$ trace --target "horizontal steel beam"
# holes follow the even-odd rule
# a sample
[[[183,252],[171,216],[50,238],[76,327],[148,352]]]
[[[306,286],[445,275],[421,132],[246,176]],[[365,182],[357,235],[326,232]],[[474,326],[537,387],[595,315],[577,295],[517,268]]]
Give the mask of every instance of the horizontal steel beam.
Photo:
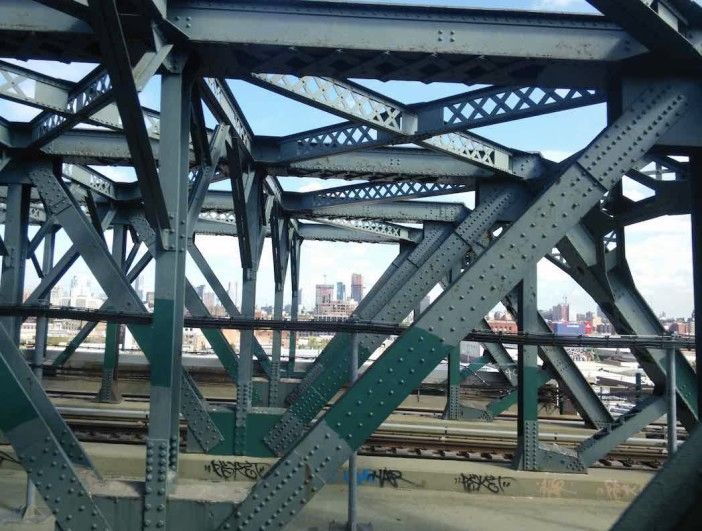
[[[549,346],[576,346],[636,348],[643,347],[664,349],[669,348],[694,348],[694,338],[689,336],[562,336],[554,334],[493,332],[484,330],[474,330],[465,336],[465,341],[526,345]],[[320,321],[303,321],[275,320],[241,317],[231,318],[209,317],[185,317],[186,326],[196,328],[216,328],[227,329],[337,332],[351,333],[356,332],[376,333],[390,336],[403,334],[409,327],[388,324],[383,322],[344,320]],[[13,305],[1,304],[0,309],[0,316],[15,315],[24,317],[29,316],[45,317],[53,319],[62,318],[90,322],[109,322],[133,324],[149,324],[152,318],[149,314],[87,309],[82,308],[39,305]]]
[[[232,76],[232,52],[250,72],[266,72],[282,74],[303,74],[312,70],[318,75],[342,78],[412,79],[423,81],[444,81],[493,83],[528,79],[550,81],[557,77],[585,85],[604,83],[606,64],[636,56],[646,50],[618,27],[598,16],[553,14],[431,7],[351,4],[338,2],[295,2],[279,0],[271,2],[169,2],[168,19],[193,42],[209,51],[205,67]]]

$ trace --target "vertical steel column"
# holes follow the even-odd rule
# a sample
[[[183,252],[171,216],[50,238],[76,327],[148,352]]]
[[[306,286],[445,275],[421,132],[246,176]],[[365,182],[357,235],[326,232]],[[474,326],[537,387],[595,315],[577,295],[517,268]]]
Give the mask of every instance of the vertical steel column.
[[[458,420],[461,416],[460,392],[462,379],[460,363],[460,348],[456,347],[450,350],[448,357],[447,399],[447,405],[444,413],[444,417],[451,420]]]
[[[120,403],[122,399],[117,386],[117,372],[119,353],[119,343],[122,329],[122,325],[117,323],[108,323],[106,328],[105,351],[104,356],[101,387],[96,398],[99,402]],[[115,260],[120,267],[124,267],[124,262],[126,254],[126,242],[127,234],[126,227],[121,224],[114,224],[113,229],[112,253]]]
[[[667,384],[666,388],[667,396],[667,445],[669,458],[674,454],[677,449],[677,410],[676,367],[676,354],[675,349],[668,349],[666,354],[667,372]]]
[[[690,157],[691,215],[694,299],[695,323],[698,311],[702,310],[702,181],[702,148],[691,151]],[[698,411],[702,413],[702,365],[702,326],[695,326],[695,350],[697,385]]]
[[[280,405],[279,394],[279,388],[281,372],[280,367],[282,332],[279,330],[273,330],[272,337],[271,370],[269,385],[269,399],[268,404],[272,407],[276,407]],[[280,320],[283,315],[283,297],[284,293],[283,289],[284,285],[276,283],[274,297],[273,319]]]
[[[538,466],[539,443],[538,436],[538,390],[540,386],[538,374],[538,347],[533,345],[518,345],[518,445],[513,464],[516,468],[524,470],[536,470]],[[537,289],[536,268],[532,267],[525,275],[517,290],[518,294],[518,328],[523,333],[532,332],[537,329],[537,304],[536,293]]]
[[[237,377],[237,394],[236,421],[234,443],[234,452],[237,456],[246,454],[247,427],[248,415],[252,402],[252,380],[253,358],[254,329],[249,330],[241,330],[239,362]],[[256,280],[257,274],[256,267],[249,269],[244,269],[242,277],[242,296],[241,313],[243,317],[253,318],[255,314]]]
[[[334,522],[331,523],[330,530],[335,531],[372,531],[373,527],[371,523],[362,524],[358,522],[357,511],[358,474],[357,461],[357,452],[353,451],[348,458],[348,496],[347,521],[345,525]],[[360,339],[358,333],[351,334],[351,348],[349,360],[349,381],[348,386],[350,390],[358,379],[359,357],[359,349]]]
[[[348,461],[349,481],[348,516],[348,527],[349,531],[356,531],[357,521],[357,452],[353,451],[350,456]],[[359,338],[357,333],[353,333],[352,339],[349,374],[349,387],[353,386],[358,378],[358,356]]]
[[[7,252],[2,261],[2,275],[0,279],[0,300],[6,304],[20,304],[23,300],[23,294],[26,258],[28,221],[30,201],[31,186],[18,184],[12,184],[7,186],[7,196],[6,203],[7,207],[4,236],[4,241]],[[22,319],[14,316],[0,317],[0,322],[17,346],[19,346],[20,330]]]
[[[34,373],[40,381],[43,373],[42,366],[46,356],[49,319],[44,317],[37,318],[35,342],[35,347],[32,361]],[[42,262],[42,271],[45,275],[50,271],[53,266],[55,246],[55,237],[56,231],[53,229],[48,232],[44,238],[44,244]],[[50,292],[47,296],[47,302],[49,302]]]
[[[143,529],[168,527],[167,496],[176,478],[178,461],[181,378],[182,372],[182,339],[184,312],[185,266],[187,247],[187,213],[190,95],[190,84],[183,72],[184,58],[178,58],[176,70],[161,75],[161,126],[160,151],[169,155],[160,158],[159,181],[165,200],[170,226],[161,236],[163,240],[155,255],[155,297],[152,330],[153,352],[151,360],[151,387],[148,440],[147,445]]]
[[[300,262],[301,240],[297,234],[293,234],[291,243],[290,252],[291,289],[292,293],[291,298],[291,302],[290,321],[297,321],[299,310],[299,274]],[[296,341],[297,335],[295,331],[289,332],[289,348],[288,353],[287,376],[292,377],[295,373]]]
[[[32,365],[33,371],[39,382],[42,382],[43,370],[43,365],[46,355],[48,339],[48,328],[49,320],[45,317],[37,317],[36,324],[35,345],[32,357]],[[46,275],[51,269],[53,265],[55,246],[55,238],[56,230],[52,227],[44,237],[44,245],[42,261],[42,273]],[[25,505],[23,512],[24,518],[30,518],[35,515],[37,511],[36,503],[36,487],[28,478]],[[47,302],[50,302],[50,291],[47,297]]]

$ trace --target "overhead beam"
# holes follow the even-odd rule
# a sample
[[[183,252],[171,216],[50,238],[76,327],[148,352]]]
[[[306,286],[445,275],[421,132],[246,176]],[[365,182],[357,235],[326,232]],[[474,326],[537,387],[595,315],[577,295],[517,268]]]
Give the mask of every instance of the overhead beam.
[[[618,24],[652,52],[670,59],[674,58],[681,64],[691,64],[698,68],[702,65],[702,41],[699,37],[699,31],[702,18],[702,8],[692,0],[589,0],[587,1],[610,19]]]
[[[536,13],[431,7],[351,4],[338,2],[293,2],[279,0],[265,3],[244,1],[210,4],[175,2],[169,5],[168,19],[195,43],[210,51],[207,58],[208,67],[223,74],[232,74],[230,55],[222,50],[236,53],[247,71],[302,75],[312,69],[318,75],[342,78],[409,79],[423,81],[449,81],[471,83],[500,83],[513,85],[516,79],[545,82],[570,78],[578,87],[604,84],[606,65],[638,55],[646,51],[617,26],[597,16]]]
[[[136,171],[147,218],[157,230],[165,230],[172,228],[163,192],[159,184],[159,178],[146,127],[143,120],[135,74],[132,70],[128,51],[119,15],[114,0],[89,0],[93,26],[98,36],[104,63],[109,75],[109,79],[120,114],[132,157],[132,162]],[[163,46],[150,59],[159,66],[170,50],[170,46]],[[153,67],[142,73],[147,80],[154,72]]]
[[[510,88],[490,87],[472,91],[431,102],[407,106],[351,82],[313,76],[298,76],[269,74],[253,74],[250,79],[261,86],[323,110],[351,118],[353,121],[290,136],[281,141],[279,156],[285,160],[294,155],[305,158],[359,148],[365,146],[405,143],[416,143],[430,149],[436,149],[461,159],[466,159],[487,168],[528,176],[519,166],[512,164],[510,152],[474,135],[467,135],[461,131],[523,118],[605,102],[605,93],[594,90],[527,87]]]

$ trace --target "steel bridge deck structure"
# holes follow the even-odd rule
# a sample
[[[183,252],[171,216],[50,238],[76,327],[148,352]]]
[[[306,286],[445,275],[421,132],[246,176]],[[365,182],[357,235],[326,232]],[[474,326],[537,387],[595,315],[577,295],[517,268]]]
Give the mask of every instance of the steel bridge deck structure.
[[[689,437],[618,521],[615,529],[682,529],[700,522],[702,431],[698,429],[702,380],[679,349],[695,345],[700,367],[702,338],[671,340],[635,285],[626,259],[624,231],[628,225],[670,214],[692,214],[695,307],[702,307],[702,189],[696,177],[702,169],[702,6],[691,0],[588,0],[601,14],[593,15],[302,0],[0,0],[0,98],[37,110],[28,122],[0,119],[0,216],[4,229],[0,288],[0,429],[62,530],[283,529],[441,360],[449,359],[447,419],[489,419],[518,403],[516,469],[580,473],[665,414],[672,402]],[[100,477],[75,435],[41,386],[42,367],[65,364],[99,320],[108,321],[100,401],[116,400],[120,327],[128,327],[150,364],[150,404],[144,480],[128,493]],[[570,276],[596,301],[613,325],[655,387],[654,393],[614,419],[536,309],[536,264],[545,257]],[[347,323],[336,323],[335,337],[302,376],[294,372],[299,294],[302,242],[313,240],[395,245],[399,252]],[[606,103],[607,126],[583,149],[560,163],[483,138],[476,128]],[[242,500],[192,498],[177,491],[181,416],[188,428],[188,451],[245,454],[263,449],[280,459]],[[279,137],[255,135],[228,81],[238,79],[341,118],[333,125]],[[108,299],[56,360],[46,360],[49,318],[79,318],[81,310],[52,306],[51,291],[79,258],[85,262]],[[209,405],[181,363],[182,332],[185,325],[199,327],[237,389],[237,403],[225,411]],[[596,434],[571,448],[539,445],[538,388],[555,379]],[[199,235],[235,236],[242,267],[242,302],[237,308],[196,243]],[[481,411],[460,403],[460,382],[489,362],[501,368],[514,391]],[[464,92],[437,100],[407,105],[352,80],[452,82],[467,86]],[[257,275],[266,238],[272,242],[275,290],[274,317],[268,325],[254,320]],[[98,65],[76,83],[39,73],[14,59],[53,61],[57,72],[73,61]],[[185,273],[189,255],[227,311],[227,318],[213,318]],[[301,193],[283,190],[279,177],[346,179],[348,185]],[[492,334],[484,317],[499,302],[517,319],[519,335]],[[152,261],[155,268],[155,311],[149,312],[131,285]],[[390,335],[397,337],[329,409],[327,403],[350,380],[350,359],[365,363]],[[485,355],[465,369],[460,368],[458,346],[467,336],[484,344]],[[19,348],[20,325],[30,314],[37,317],[36,340],[29,360]],[[143,106],[138,96],[155,75],[160,83],[160,111]],[[129,166],[137,178],[129,182],[110,179],[94,166]],[[624,175],[653,192],[637,202],[623,194]],[[268,355],[254,337],[254,327],[274,328],[272,352]],[[291,322],[281,321],[287,274],[292,288]],[[475,207],[432,197],[474,192]],[[291,330],[290,361],[281,362],[281,330]],[[40,284],[24,298],[26,267],[35,269]],[[424,312],[418,303],[439,283],[444,291]],[[265,394],[255,388],[252,377],[258,367],[268,380]],[[227,328],[241,329],[241,343],[232,347],[222,332]],[[54,253],[59,232],[72,241],[64,255]],[[518,343],[517,371],[503,345]],[[414,311],[410,327],[397,326]]]

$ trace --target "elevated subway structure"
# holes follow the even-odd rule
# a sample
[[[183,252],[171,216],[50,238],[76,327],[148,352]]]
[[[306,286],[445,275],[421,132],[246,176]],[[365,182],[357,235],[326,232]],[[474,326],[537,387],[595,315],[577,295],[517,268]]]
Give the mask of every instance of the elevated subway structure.
[[[634,283],[625,255],[625,226],[666,215],[691,213],[696,308],[701,300],[699,189],[702,7],[690,0],[589,0],[602,15],[570,14],[313,1],[87,0],[2,1],[0,7],[0,98],[37,110],[28,122],[0,118],[0,179],[4,231],[0,285],[0,430],[28,477],[62,529],[274,529],[286,527],[442,360],[448,360],[447,419],[490,419],[517,403],[515,470],[582,473],[665,415],[675,411],[688,438],[615,524],[616,529],[693,527],[699,510],[702,433],[698,430],[700,378],[682,352],[693,340],[669,338]],[[101,478],[84,446],[42,385],[42,373],[65,365],[99,321],[107,322],[99,401],[119,401],[119,325],[126,325],[149,364],[149,394],[143,480],[133,483]],[[536,306],[536,265],[544,256],[577,282],[609,318],[619,337],[599,341],[628,346],[654,391],[615,419],[565,349],[571,343],[552,335]],[[395,245],[400,251],[346,323],[298,322],[301,251],[312,240]],[[476,135],[476,128],[605,103],[608,125],[586,147],[560,163]],[[336,124],[279,137],[256,135],[227,80],[242,80],[340,118]],[[181,453],[221,455],[243,455],[264,451],[279,458],[246,491],[185,487],[178,481]],[[183,327],[199,327],[237,393],[234,405],[209,404],[182,360]],[[592,434],[567,447],[539,442],[538,389],[553,379],[567,395]],[[107,297],[93,316],[51,302],[50,292],[80,257]],[[204,234],[236,237],[241,267],[242,301],[238,308],[196,243]],[[433,101],[406,105],[351,80],[444,82],[483,86]],[[461,403],[461,382],[487,363],[495,363],[511,386],[510,394],[480,410]],[[271,322],[255,320],[257,275],[267,237],[272,246],[275,302]],[[301,375],[295,369],[295,332],[329,326],[336,335]],[[56,358],[47,359],[48,318],[74,318],[88,323]],[[97,64],[76,83],[43,74],[12,59]],[[185,272],[188,255],[225,308],[227,318],[212,316]],[[308,192],[284,191],[280,177],[347,179],[360,182]],[[499,302],[517,319],[519,334],[492,334],[484,317]],[[150,313],[131,285],[152,261],[155,272],[154,309]],[[461,369],[457,346],[467,337],[482,343],[486,354]],[[38,318],[31,357],[20,349],[20,325],[29,315]],[[160,110],[144,107],[138,97],[155,75],[160,86]],[[653,192],[637,202],[623,193],[624,175]],[[95,167],[129,166],[136,180],[113,180]],[[434,198],[474,191],[475,207]],[[257,342],[253,329],[273,328],[270,354]],[[292,289],[290,321],[281,320],[287,275]],[[420,313],[419,302],[439,283],[444,291]],[[27,267],[35,268],[39,284],[25,297]],[[361,377],[347,386],[353,360],[368,366]],[[54,256],[58,234],[72,242],[62,256]],[[281,354],[283,330],[291,331],[288,360]],[[517,371],[503,344],[518,344]],[[232,345],[222,330],[240,329],[240,344]],[[398,336],[376,359],[371,357],[390,336]],[[413,311],[413,323],[397,327]]]

